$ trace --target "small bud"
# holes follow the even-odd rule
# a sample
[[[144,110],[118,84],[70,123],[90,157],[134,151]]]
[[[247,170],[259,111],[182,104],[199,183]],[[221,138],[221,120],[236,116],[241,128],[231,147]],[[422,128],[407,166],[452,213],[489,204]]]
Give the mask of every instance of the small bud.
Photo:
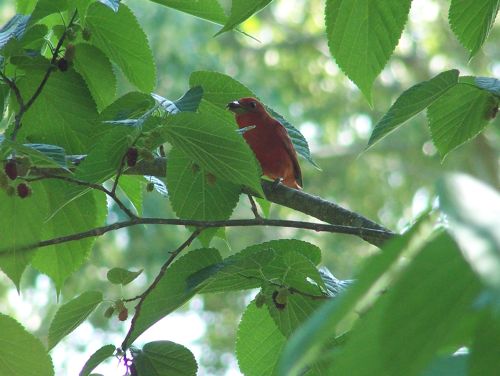
[[[137,148],[132,147],[127,150],[126,159],[127,157],[127,165],[130,167],[132,167],[136,165],[138,157],[138,152]]]
[[[71,63],[74,59],[76,50],[75,45],[71,44],[68,44],[66,47],[65,53],[64,55],[64,59],[66,59],[68,63]]]
[[[31,190],[29,186],[25,183],[21,183],[17,185],[17,193],[20,198],[24,198],[28,197],[31,193]]]
[[[59,69],[61,72],[65,72],[67,71],[69,67],[69,63],[68,62],[65,58],[62,58],[58,60],[57,65]]]
[[[10,197],[14,196],[16,191],[16,189],[12,186],[8,185],[5,189],[6,194]]]
[[[146,191],[148,192],[152,192],[153,191],[155,186],[154,183],[150,182],[149,182],[146,187]]]
[[[216,181],[216,176],[210,173],[207,173],[206,176],[206,180],[208,184],[208,185],[212,186],[215,185]]]
[[[15,180],[17,178],[18,174],[16,161],[11,159],[12,160],[8,160],[4,167],[4,170],[6,174],[11,180]]]
[[[265,301],[265,295],[261,292],[259,292],[256,297],[255,300],[255,301],[257,308],[261,308],[264,305]]]
[[[107,318],[111,318],[114,313],[115,309],[113,306],[111,306],[107,308],[104,314],[105,317]]]
[[[89,41],[91,38],[91,30],[87,28],[84,28],[82,32],[82,36],[85,41]]]
[[[275,306],[278,310],[283,310],[286,306],[286,302],[288,301],[283,302],[283,297],[278,298],[278,295],[281,293],[278,291],[274,291],[272,295],[272,299]],[[277,300],[279,299],[280,301]],[[280,291],[282,291],[281,289]]]
[[[128,317],[128,312],[127,308],[123,307],[120,311],[118,315],[118,317],[120,321],[126,321]]]

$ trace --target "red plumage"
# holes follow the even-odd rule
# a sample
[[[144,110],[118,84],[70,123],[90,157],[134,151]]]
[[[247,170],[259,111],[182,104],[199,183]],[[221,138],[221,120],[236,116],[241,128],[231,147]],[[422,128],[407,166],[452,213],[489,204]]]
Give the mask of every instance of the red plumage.
[[[243,133],[243,136],[253,151],[262,168],[263,174],[272,179],[282,179],[282,183],[289,187],[297,189],[302,189],[302,176],[295,149],[285,127],[268,113],[263,105],[257,99],[248,97],[250,98],[243,98],[228,104],[228,108],[235,113],[235,117],[239,128],[251,127]]]

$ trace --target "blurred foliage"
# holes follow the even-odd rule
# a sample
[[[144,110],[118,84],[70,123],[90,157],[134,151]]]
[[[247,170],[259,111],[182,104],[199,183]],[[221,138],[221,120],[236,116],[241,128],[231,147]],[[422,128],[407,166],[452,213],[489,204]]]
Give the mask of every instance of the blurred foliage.
[[[358,212],[396,231],[402,230],[434,202],[434,181],[446,171],[462,170],[499,188],[498,159],[500,134],[497,122],[487,128],[485,133],[450,155],[442,164],[432,143],[425,117],[420,115],[368,151],[363,153],[372,128],[403,90],[446,69],[457,68],[464,75],[500,76],[500,27],[494,27],[490,37],[479,54],[468,63],[468,52],[459,45],[447,23],[448,0],[422,0],[414,4],[409,21],[394,55],[374,85],[372,109],[360,92],[342,73],[333,61],[326,44],[322,0],[277,0],[242,25],[241,30],[252,37],[233,31],[214,38],[219,26],[150,2],[128,1],[149,38],[158,72],[156,93],[168,98],[177,98],[187,90],[190,73],[197,70],[214,70],[230,75],[250,88],[267,104],[281,113],[307,137],[314,157],[323,170],[319,172],[302,159],[305,191],[332,201]],[[170,227],[137,227],[108,234],[98,241],[88,263],[68,279],[61,296],[74,296],[83,289],[107,290],[106,299],[120,298],[123,289],[106,285],[106,271],[113,267],[125,267],[130,270],[144,269],[144,273],[123,290],[127,296],[135,296],[154,278],[167,252],[177,247],[187,237],[187,230]],[[349,278],[374,248],[354,237],[331,234],[321,234],[289,229],[244,228],[226,231],[226,239],[216,238],[213,243],[226,256],[248,245],[279,238],[297,238],[316,244],[323,250],[323,261],[338,278]],[[223,374],[232,363],[236,324],[248,299],[240,293],[204,295],[201,307],[195,308],[207,325],[206,334],[199,342],[202,349],[199,361],[204,374]],[[40,316],[32,325],[42,336],[47,332],[48,319],[54,311],[57,300],[54,289],[50,289],[49,299],[34,299],[32,313]],[[167,200],[157,193],[145,193],[144,215],[174,216]],[[31,269],[23,279],[23,299],[29,300],[45,279]],[[92,317],[92,325],[101,329],[111,327],[117,333],[125,331],[124,325],[98,314]],[[0,310],[11,313],[1,302],[12,300],[12,284],[0,276]],[[270,217],[304,219],[288,209],[272,205]],[[14,12],[13,0],[0,2],[0,23],[5,22]],[[249,202],[241,198],[234,217],[247,217],[251,214]],[[118,84],[121,94],[129,90],[128,84],[123,79]],[[64,369],[74,369],[68,356]],[[81,343],[81,350],[89,354],[93,351]],[[116,217],[118,212],[112,211],[110,217]]]

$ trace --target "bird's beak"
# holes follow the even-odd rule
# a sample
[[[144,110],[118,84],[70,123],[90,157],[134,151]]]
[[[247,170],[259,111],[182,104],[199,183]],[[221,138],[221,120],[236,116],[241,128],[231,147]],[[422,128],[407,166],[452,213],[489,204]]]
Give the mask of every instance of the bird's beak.
[[[235,113],[241,113],[243,109],[242,105],[237,101],[231,101],[233,102],[229,102],[226,107],[231,111]]]

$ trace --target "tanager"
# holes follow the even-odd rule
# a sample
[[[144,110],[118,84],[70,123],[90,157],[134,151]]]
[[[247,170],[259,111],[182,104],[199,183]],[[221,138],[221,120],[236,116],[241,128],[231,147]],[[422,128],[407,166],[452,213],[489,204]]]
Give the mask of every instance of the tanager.
[[[228,103],[227,107],[235,114],[236,121],[240,129],[249,127],[242,135],[254,153],[261,166],[263,174],[274,180],[279,180],[286,186],[297,189],[302,189],[302,176],[296,152],[287,131],[283,125],[269,114],[261,103],[255,98],[247,97]]]

